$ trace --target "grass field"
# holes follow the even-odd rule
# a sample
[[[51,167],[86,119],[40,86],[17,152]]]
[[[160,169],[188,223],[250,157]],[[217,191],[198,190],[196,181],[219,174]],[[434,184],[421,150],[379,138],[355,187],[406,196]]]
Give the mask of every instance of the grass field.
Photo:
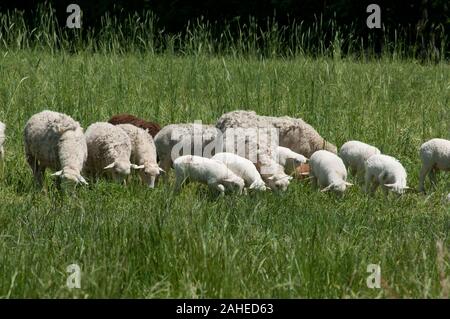
[[[74,117],[85,127],[95,121],[104,121],[117,112],[128,112],[163,124],[200,120],[212,124],[224,112],[239,109],[251,109],[266,115],[286,115],[302,118],[311,124],[328,140],[339,145],[352,138],[376,145],[385,153],[398,157],[407,169],[409,186],[417,188],[419,167],[418,148],[423,141],[433,137],[450,138],[450,69],[448,63],[425,64],[399,59],[362,60],[323,58],[262,59],[227,55],[189,55],[130,53],[125,54],[80,52],[73,54],[30,48],[0,51],[0,119],[8,124],[5,162],[0,174],[0,297],[30,297],[135,297],[142,298],[165,297],[304,297],[351,298],[374,297],[446,297],[449,289],[449,253],[450,206],[442,200],[450,190],[450,175],[441,174],[436,191],[425,196],[412,193],[387,200],[379,193],[372,199],[364,195],[360,186],[353,187],[341,198],[312,190],[308,183],[293,182],[286,193],[218,197],[204,186],[191,184],[176,196],[171,193],[173,180],[152,190],[142,187],[137,181],[126,187],[103,181],[63,193],[57,192],[49,175],[46,193],[36,189],[24,157],[22,135],[24,124],[31,115],[44,109],[64,112]],[[369,289],[366,283],[368,263],[381,265],[382,289]],[[66,267],[74,262],[82,268],[81,289],[68,289]],[[437,250],[437,242],[442,243],[444,252]]]

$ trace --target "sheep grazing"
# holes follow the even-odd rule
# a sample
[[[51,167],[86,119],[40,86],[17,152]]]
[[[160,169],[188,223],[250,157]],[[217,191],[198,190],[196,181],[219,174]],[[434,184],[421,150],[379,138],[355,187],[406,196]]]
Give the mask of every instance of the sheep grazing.
[[[217,137],[221,132],[212,125],[205,125],[194,123],[191,124],[173,124],[163,127],[159,133],[155,136],[154,140],[160,162],[160,167],[167,172],[172,166],[174,160],[180,156],[185,155],[195,155],[210,158],[215,154],[215,142]]]
[[[297,167],[302,164],[305,164],[309,161],[306,157],[291,150],[289,148],[278,146],[276,150],[277,154],[278,163],[283,166],[286,174],[291,174],[295,172]]]
[[[87,184],[86,180],[81,176],[81,172],[86,161],[87,157],[87,147],[82,128],[79,123],[74,120],[69,116],[61,113],[46,110],[32,116],[25,125],[24,134],[25,153],[27,161],[31,168],[36,182],[41,186],[43,185],[43,180],[46,167],[56,171],[52,176],[58,176],[62,179],[77,183]]]
[[[109,123],[103,122],[97,122],[89,126],[86,131],[85,136],[88,149],[88,156],[85,169],[88,174],[92,176],[98,176],[108,172],[113,179],[119,182],[124,182],[126,177],[130,174],[131,169],[143,169],[144,165],[139,166],[130,162],[132,146],[130,139],[124,130]]]
[[[410,188],[407,185],[407,175],[406,171],[400,162],[393,157],[381,154],[371,156],[366,162],[365,167],[365,189],[366,193],[374,194],[379,185],[381,185],[385,195],[387,196],[389,190],[400,195]]]
[[[120,124],[116,126],[124,131],[130,139],[131,145],[131,156],[130,158],[131,162],[144,166],[144,168],[138,171],[142,181],[147,184],[150,188],[154,188],[156,179],[162,171],[159,167],[157,163],[156,149],[152,137],[144,130],[131,124]]]
[[[230,128],[277,128],[279,135],[279,146],[286,147],[297,153],[306,156],[308,159],[316,150],[327,150],[336,154],[337,150],[336,146],[323,139],[315,129],[301,119],[293,118],[285,116],[283,117],[273,117],[257,115],[254,111],[246,111],[239,110],[227,113],[221,115],[215,126],[223,132]]]
[[[422,144],[420,148],[420,156],[422,163],[422,167],[419,174],[419,191],[425,192],[425,188],[424,185],[427,174],[432,184],[436,184],[436,174],[439,170],[446,171],[450,171],[450,141],[448,140],[435,138],[428,141]]]
[[[258,157],[257,163],[255,165],[265,183],[266,183],[268,187],[274,191],[286,191],[293,177],[288,175],[284,172],[284,168],[278,163],[268,154],[259,152]]]
[[[6,127],[6,125],[4,123],[0,122],[0,159],[1,161],[4,157],[4,147],[3,145],[5,141],[6,137],[5,133]]]
[[[210,159],[219,161],[223,163],[235,174],[240,177],[244,180],[246,186],[250,189],[254,189],[260,191],[265,191],[267,188],[265,184],[255,166],[251,161],[235,154],[231,153],[219,153],[215,155]]]
[[[218,190],[223,196],[226,190],[237,191],[241,193],[245,185],[245,183],[243,179],[235,174],[223,163],[219,161],[193,155],[186,155],[177,158],[174,162],[174,167],[176,176],[175,191],[178,192],[181,186],[184,181],[195,181],[207,184],[212,189]]]
[[[312,155],[309,162],[311,170],[310,175],[312,178],[313,185],[319,185],[323,192],[329,191],[331,190],[341,194],[346,190],[347,186],[352,186],[353,184],[347,182],[347,170],[341,158],[336,155],[335,154],[325,150],[319,150]]]
[[[375,147],[359,141],[348,141],[342,145],[339,151],[339,155],[348,169],[351,174],[358,177],[360,179],[364,178],[365,167],[365,163],[367,159],[373,155],[376,155],[381,153],[379,149]]]
[[[141,128],[145,130],[154,138],[156,135],[161,129],[160,125],[156,123],[147,121],[130,114],[119,114],[111,117],[108,122],[114,125],[123,124],[131,124],[137,127]]]

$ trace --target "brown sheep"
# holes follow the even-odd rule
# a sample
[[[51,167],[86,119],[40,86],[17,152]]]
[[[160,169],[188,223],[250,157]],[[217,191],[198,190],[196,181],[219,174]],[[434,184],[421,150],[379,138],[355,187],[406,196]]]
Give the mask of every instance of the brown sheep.
[[[305,163],[303,163],[296,167],[295,177],[300,180],[307,179],[309,175],[310,171],[310,167],[309,164]]]
[[[153,138],[161,129],[161,127],[157,123],[151,122],[146,121],[135,116],[130,114],[120,114],[112,116],[108,122],[114,125],[123,124],[131,124],[133,125],[141,128],[148,131],[148,132]]]

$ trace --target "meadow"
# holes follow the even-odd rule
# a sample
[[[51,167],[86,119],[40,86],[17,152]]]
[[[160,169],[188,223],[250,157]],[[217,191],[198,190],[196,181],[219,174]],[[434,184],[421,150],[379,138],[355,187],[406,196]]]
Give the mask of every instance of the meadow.
[[[137,50],[121,52],[113,50],[51,50],[45,47],[3,47],[0,52],[0,120],[7,124],[6,157],[0,173],[0,298],[211,298],[270,297],[279,298],[448,298],[450,206],[442,200],[450,190],[450,174],[441,174],[437,188],[426,195],[412,193],[387,199],[380,193],[371,198],[364,194],[361,185],[352,186],[343,198],[313,190],[307,182],[293,181],[285,194],[266,193],[219,197],[202,185],[190,184],[178,195],[172,194],[173,178],[151,190],[142,186],[136,178],[126,187],[102,180],[84,187],[58,192],[48,173],[45,190],[36,189],[23,152],[23,128],[30,115],[45,109],[68,113],[85,127],[96,121],[106,121],[113,113],[126,112],[166,125],[171,123],[200,121],[213,124],[223,112],[248,108],[264,115],[300,117],[315,127],[322,136],[339,146],[353,138],[378,146],[382,152],[397,157],[407,169],[409,186],[417,188],[420,165],[418,149],[422,142],[434,137],[450,138],[450,70],[448,62],[424,63],[388,55],[375,59],[361,59],[327,55],[316,57],[300,54],[287,57],[265,57],[241,54],[212,54],[199,50],[183,54]],[[382,288],[370,289],[366,284],[368,264],[377,264],[381,266]],[[74,263],[81,266],[81,289],[68,289],[66,267]]]

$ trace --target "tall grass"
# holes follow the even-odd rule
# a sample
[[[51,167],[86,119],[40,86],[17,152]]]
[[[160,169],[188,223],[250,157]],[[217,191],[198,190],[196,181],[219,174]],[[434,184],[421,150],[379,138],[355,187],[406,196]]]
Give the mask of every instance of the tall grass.
[[[247,19],[236,18],[223,24],[213,23],[201,18],[189,22],[182,33],[168,33],[158,27],[158,18],[150,11],[130,14],[121,20],[107,13],[102,17],[98,29],[92,28],[70,29],[58,23],[53,9],[47,4],[39,6],[32,19],[26,19],[21,11],[10,11],[0,14],[0,45],[5,49],[41,48],[51,50],[66,50],[72,52],[83,50],[120,53],[137,51],[157,53],[168,52],[180,54],[215,54],[241,56],[266,57],[327,56],[332,57],[351,56],[364,59],[381,56],[395,58],[419,58],[423,61],[438,61],[448,59],[447,35],[444,26],[435,26],[431,37],[424,40],[423,36],[412,39],[411,28],[387,29],[383,27],[383,31],[370,33],[368,37],[360,36],[356,25],[339,26],[335,20],[324,21],[322,17],[316,17],[314,22],[307,25],[302,21],[293,20],[287,25],[279,25],[275,18],[269,18],[263,23],[251,17]]]

